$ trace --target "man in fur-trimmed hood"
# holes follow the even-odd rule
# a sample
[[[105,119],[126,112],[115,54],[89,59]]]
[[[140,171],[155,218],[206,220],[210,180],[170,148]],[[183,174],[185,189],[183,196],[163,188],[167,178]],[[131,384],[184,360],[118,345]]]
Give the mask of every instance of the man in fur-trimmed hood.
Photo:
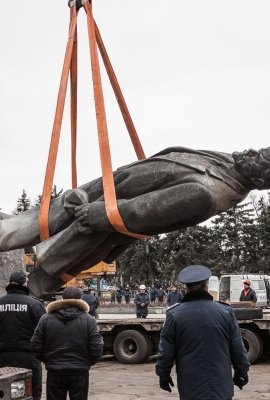
[[[35,354],[37,358],[44,362],[48,372],[47,377],[47,400],[65,400],[68,392],[71,400],[79,399],[84,400],[88,400],[89,374],[89,370],[92,365],[96,364],[102,355],[103,345],[103,340],[98,328],[95,318],[88,314],[89,310],[89,306],[85,301],[81,300],[81,293],[79,289],[74,287],[68,287],[63,292],[63,300],[54,301],[48,305],[47,309],[48,313],[42,317],[35,331],[31,341],[31,351]]]

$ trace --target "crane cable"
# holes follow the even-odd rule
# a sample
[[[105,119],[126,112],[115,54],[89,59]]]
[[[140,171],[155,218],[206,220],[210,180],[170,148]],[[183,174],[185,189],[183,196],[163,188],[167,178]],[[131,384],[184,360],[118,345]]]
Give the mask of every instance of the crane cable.
[[[100,70],[98,58],[97,47],[98,46],[102,58],[124,120],[136,153],[138,160],[145,159],[145,156],[140,141],[113,69],[96,23],[93,18],[91,0],[83,0],[82,4],[87,15],[87,21],[94,95],[101,164],[106,214],[111,224],[115,230],[123,234],[134,237],[138,239],[143,239],[147,237],[141,234],[129,232],[124,223],[118,209],[112,167],[107,125]],[[75,1],[70,6],[70,18],[69,33],[60,84],[48,158],[39,215],[40,240],[45,240],[49,238],[49,212],[52,188],[55,169],[65,102],[69,72],[70,73],[71,93],[71,148],[72,170],[72,188],[77,187],[76,149],[77,125],[77,16],[79,11],[76,7]]]

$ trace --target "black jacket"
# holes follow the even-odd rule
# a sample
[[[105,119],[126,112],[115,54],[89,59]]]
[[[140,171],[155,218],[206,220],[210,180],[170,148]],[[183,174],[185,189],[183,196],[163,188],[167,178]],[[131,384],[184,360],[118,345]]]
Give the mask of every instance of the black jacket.
[[[178,388],[181,400],[224,400],[231,399],[233,395],[233,386],[231,365],[240,375],[247,373],[249,366],[248,357],[241,338],[240,331],[233,310],[231,306],[214,301],[210,294],[202,290],[187,293],[184,297],[182,303],[174,306],[168,311],[165,323],[161,333],[159,353],[156,368],[156,374],[167,379],[175,362],[176,367]]]
[[[129,289],[125,289],[123,293],[125,298],[130,298],[131,297],[131,293]]]
[[[248,291],[242,290],[240,297],[240,301],[248,301],[257,302],[257,298],[256,293],[253,289],[249,288]]]
[[[176,303],[181,303],[183,297],[181,293],[178,291],[174,291],[176,292],[170,291],[168,295],[167,300],[168,305],[171,306]]]
[[[148,294],[146,293],[137,293],[134,299],[134,302],[136,306],[136,312],[137,314],[141,314],[143,316],[147,316],[148,312],[148,306],[150,302],[150,299]],[[142,308],[141,305],[143,303],[145,304]]]
[[[116,298],[122,298],[123,295],[123,291],[120,289],[119,288],[116,292]]]
[[[150,295],[151,299],[155,299],[157,296],[157,289],[154,287],[153,286],[150,290]]]
[[[42,317],[35,331],[31,341],[31,351],[36,354],[37,358],[45,363],[46,369],[51,370],[88,370],[101,358],[103,349],[103,340],[98,328],[95,318],[88,314],[89,310],[87,303],[80,299],[67,299],[53,302],[48,305],[48,313]]]
[[[161,288],[157,290],[157,297],[159,298],[163,298],[166,294],[164,290],[164,289]]]
[[[93,316],[95,316],[97,307],[98,307],[97,300],[95,296],[93,294],[89,293],[83,293],[81,297],[81,300],[85,301],[88,304],[89,308],[89,314]]]
[[[29,288],[15,284],[11,284],[6,287],[7,294],[0,298],[0,351],[30,351],[30,340],[41,316],[46,312],[45,308],[42,302],[29,296]]]

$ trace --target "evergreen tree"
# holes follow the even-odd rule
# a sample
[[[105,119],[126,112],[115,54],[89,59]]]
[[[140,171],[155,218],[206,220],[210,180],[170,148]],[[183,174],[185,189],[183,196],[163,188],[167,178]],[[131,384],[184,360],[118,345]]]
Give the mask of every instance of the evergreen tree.
[[[258,250],[259,244],[254,213],[254,208],[250,207],[251,203],[246,203],[229,209],[226,213],[222,213],[212,221],[212,231],[216,249],[219,249],[216,258],[216,262],[220,265],[221,261],[223,264],[223,269],[227,272],[247,272],[255,266],[258,258]]]
[[[58,197],[62,195],[63,191],[63,189],[61,189],[58,193],[57,188],[57,187],[58,186],[54,185],[51,192],[51,199],[53,199]],[[38,196],[33,207],[35,207],[39,205],[40,205],[42,197],[42,195],[38,195]]]
[[[196,263],[201,263],[208,266],[210,262],[209,246],[211,239],[209,235],[209,228],[206,226],[194,226],[183,229],[164,235],[160,242],[160,246],[157,258],[161,266],[161,274],[164,280],[168,279],[170,276],[170,283],[175,283],[178,275],[181,270],[188,265]]]
[[[17,202],[17,206],[15,210],[13,212],[14,215],[17,215],[26,211],[30,209],[31,207],[31,203],[30,199],[27,194],[25,190],[23,188],[23,191],[21,197],[18,198]],[[29,253],[34,251],[33,250],[32,246],[30,246],[24,249],[25,253]]]
[[[260,265],[262,243],[259,237],[254,209],[249,202],[231,209],[215,218],[210,225],[190,227],[151,238],[150,242],[151,254],[150,261],[145,250],[146,241],[136,243],[120,256],[117,264],[120,268],[122,276],[139,284],[141,280],[147,282],[161,281],[163,285],[176,282],[179,272],[189,264],[202,264],[211,267],[213,275],[220,275],[221,271],[230,272],[255,272],[261,269]]]
[[[51,192],[51,199],[53,199],[61,196],[63,192],[63,188],[59,191],[58,192],[57,187],[58,186],[54,185]]]
[[[258,253],[260,254],[260,259],[258,263],[258,271],[264,271],[265,275],[270,273],[270,204],[270,194],[268,191],[267,198],[261,197],[257,204],[257,209],[258,215],[257,226],[259,242],[259,249]]]
[[[158,265],[156,261],[155,240],[158,240],[154,237],[148,240],[138,241],[130,245],[126,251],[120,255],[117,259],[117,277],[119,281],[123,285],[129,285],[134,287],[134,288],[138,287],[141,283],[148,285],[152,285],[155,279],[157,279],[159,275],[158,269]]]
[[[153,236],[150,240],[138,242],[132,245],[122,254],[117,258],[118,274],[125,284],[133,282],[137,285],[142,281],[150,285],[156,282],[160,282],[165,287],[175,283],[180,270],[186,266],[193,263],[202,263],[205,265],[210,265],[209,244],[211,241],[209,234],[209,228],[206,226],[195,226],[159,236]]]
[[[31,206],[31,202],[25,190],[23,188],[23,191],[21,197],[18,198],[17,202],[17,206],[15,210],[13,212],[14,215],[17,215],[25,211],[29,210]]]

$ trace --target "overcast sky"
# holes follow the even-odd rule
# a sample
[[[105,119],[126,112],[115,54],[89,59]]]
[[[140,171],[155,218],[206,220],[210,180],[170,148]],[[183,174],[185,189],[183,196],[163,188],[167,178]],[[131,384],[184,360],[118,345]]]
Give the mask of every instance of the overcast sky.
[[[168,146],[180,146],[229,152],[250,148],[258,148],[270,146],[270,0],[136,0],[93,0],[94,15],[121,86],[147,157]],[[67,0],[25,1],[1,1],[0,46],[0,125],[1,139],[0,180],[2,195],[0,206],[4,212],[10,213],[16,206],[17,200],[24,188],[33,202],[42,190],[60,77],[67,39],[69,16]],[[79,14],[79,87],[78,156],[78,183],[81,184],[100,176],[100,168],[87,37],[85,12],[81,10]],[[135,155],[106,75],[102,72],[113,163],[114,169],[137,159]],[[69,107],[66,108],[55,178],[56,187],[67,189],[71,186],[70,182]]]

